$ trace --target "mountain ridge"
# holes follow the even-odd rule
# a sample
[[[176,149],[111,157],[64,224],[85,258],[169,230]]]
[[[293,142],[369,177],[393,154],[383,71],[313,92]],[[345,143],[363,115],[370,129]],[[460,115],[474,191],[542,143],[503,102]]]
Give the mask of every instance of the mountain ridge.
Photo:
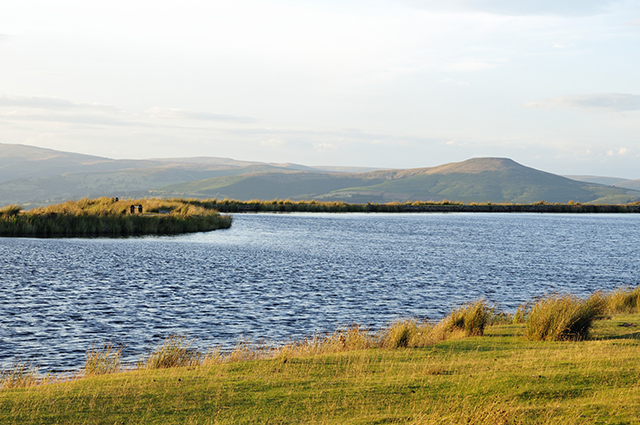
[[[640,192],[622,186],[636,184],[634,180],[619,182],[614,186],[575,180],[522,165],[509,158],[476,158],[430,167],[403,169],[376,169],[356,167],[313,167],[289,163],[269,163],[212,157],[160,158],[145,160],[120,160],[22,145],[0,144],[0,205],[15,203],[38,205],[76,198],[106,196],[132,197],[147,196],[250,199],[278,199],[342,201],[354,203],[378,202],[437,201],[530,203],[539,201],[560,202],[626,203],[640,200]]]

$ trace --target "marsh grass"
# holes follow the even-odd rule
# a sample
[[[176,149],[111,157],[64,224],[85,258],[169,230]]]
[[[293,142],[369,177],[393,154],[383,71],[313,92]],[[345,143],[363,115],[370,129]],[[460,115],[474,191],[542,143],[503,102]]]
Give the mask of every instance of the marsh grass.
[[[630,313],[636,313],[640,312],[640,286],[635,288],[627,287],[623,287],[603,295],[606,312],[611,314]]]
[[[533,304],[526,318],[526,337],[531,340],[546,340],[550,341],[567,340],[582,340],[587,339],[594,322],[605,310],[606,304],[606,296],[598,292],[586,299],[582,299],[572,295],[553,294],[543,297]]]
[[[68,237],[105,236],[115,237],[154,234],[173,234],[213,230],[231,227],[231,216],[223,216],[216,210],[184,202],[155,199],[129,200],[117,200],[110,198],[84,199],[59,204],[43,207],[20,213],[19,206],[10,206],[0,210],[0,236],[31,236],[43,237],[64,236]],[[130,205],[142,205],[144,213],[130,213]]]
[[[466,203],[458,201],[444,200],[438,202],[430,201],[417,201],[359,204],[336,201],[299,200],[284,199],[262,200],[257,199],[244,201],[229,199],[218,199],[174,198],[173,200],[216,209],[222,212],[333,212],[337,213],[354,212],[374,212],[389,213],[422,212],[535,212],[558,213],[636,213],[640,212],[640,203],[636,202],[627,204],[581,204],[577,203],[569,204],[538,202],[531,204],[494,203]]]
[[[99,375],[119,372],[122,367],[121,354],[124,346],[115,347],[112,343],[106,343],[99,347],[96,347],[95,344],[87,351],[85,361],[84,374],[88,376],[95,375]]]
[[[171,335],[166,338],[163,343],[150,353],[138,366],[139,369],[160,369],[199,365],[204,357],[203,353],[199,350],[193,347],[194,339],[188,339],[183,335]]]
[[[464,305],[452,311],[443,321],[442,326],[446,329],[451,331],[458,330],[464,331],[466,336],[482,336],[486,325],[490,318],[492,310],[483,298]]]
[[[5,218],[13,217],[19,214],[22,209],[22,206],[13,204],[0,208],[0,217],[7,217]]]
[[[16,361],[10,366],[1,370],[0,371],[0,389],[25,388],[46,383],[48,377],[43,377],[38,374],[38,368],[33,365],[33,363],[22,361]]]

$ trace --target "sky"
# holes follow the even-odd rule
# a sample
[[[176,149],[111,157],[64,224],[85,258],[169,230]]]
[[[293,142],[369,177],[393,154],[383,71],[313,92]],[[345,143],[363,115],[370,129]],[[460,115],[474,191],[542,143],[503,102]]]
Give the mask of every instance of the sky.
[[[280,163],[391,168],[427,167],[479,157],[509,157],[522,164],[554,173],[640,178],[640,2],[636,0],[243,0],[126,1],[20,0],[0,5],[0,143],[15,143],[121,159],[209,156]]]

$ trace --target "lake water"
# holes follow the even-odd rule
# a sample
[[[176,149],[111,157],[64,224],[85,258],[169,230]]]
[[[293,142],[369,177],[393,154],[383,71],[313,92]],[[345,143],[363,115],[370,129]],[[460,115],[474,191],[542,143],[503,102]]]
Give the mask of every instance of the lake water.
[[[172,333],[183,333],[196,338],[200,347],[231,346],[242,337],[277,341],[300,337],[354,323],[377,328],[397,318],[418,317],[440,318],[452,307],[481,296],[509,310],[534,297],[556,291],[585,295],[597,290],[640,284],[640,215],[478,214],[235,214],[232,229],[172,237],[153,237],[122,239],[0,239],[0,367],[16,359],[33,360],[45,370],[60,371],[81,368],[87,348],[106,341],[126,344],[125,359],[133,360]]]

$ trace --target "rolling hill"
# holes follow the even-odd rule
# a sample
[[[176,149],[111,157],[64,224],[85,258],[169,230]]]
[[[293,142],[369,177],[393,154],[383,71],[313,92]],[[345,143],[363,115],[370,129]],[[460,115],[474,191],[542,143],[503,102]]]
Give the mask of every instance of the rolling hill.
[[[174,158],[143,160],[118,160],[21,145],[0,144],[0,206],[15,203],[32,206],[85,197],[116,196],[125,198],[147,196],[250,199],[283,199],[341,201],[356,203],[420,200],[427,201],[449,200],[467,202],[522,203],[545,202],[626,203],[640,200],[638,181],[615,181],[617,187],[563,177],[524,166],[506,158],[477,158],[435,167],[395,170],[381,170],[353,167],[312,167],[296,164],[265,163],[212,157]]]
[[[432,201],[449,200],[467,202],[495,202],[530,203],[539,201],[554,202],[564,202],[625,203],[640,200],[640,192],[598,184],[578,181],[526,167],[506,158],[475,158],[463,162],[447,164],[437,167],[401,170],[382,170],[365,173],[342,174],[295,172],[276,173],[270,172],[238,176],[232,179],[221,177],[168,186],[151,192],[166,196],[186,196],[228,198],[244,200],[284,198],[297,199],[338,200],[349,202],[383,202],[417,200]]]

